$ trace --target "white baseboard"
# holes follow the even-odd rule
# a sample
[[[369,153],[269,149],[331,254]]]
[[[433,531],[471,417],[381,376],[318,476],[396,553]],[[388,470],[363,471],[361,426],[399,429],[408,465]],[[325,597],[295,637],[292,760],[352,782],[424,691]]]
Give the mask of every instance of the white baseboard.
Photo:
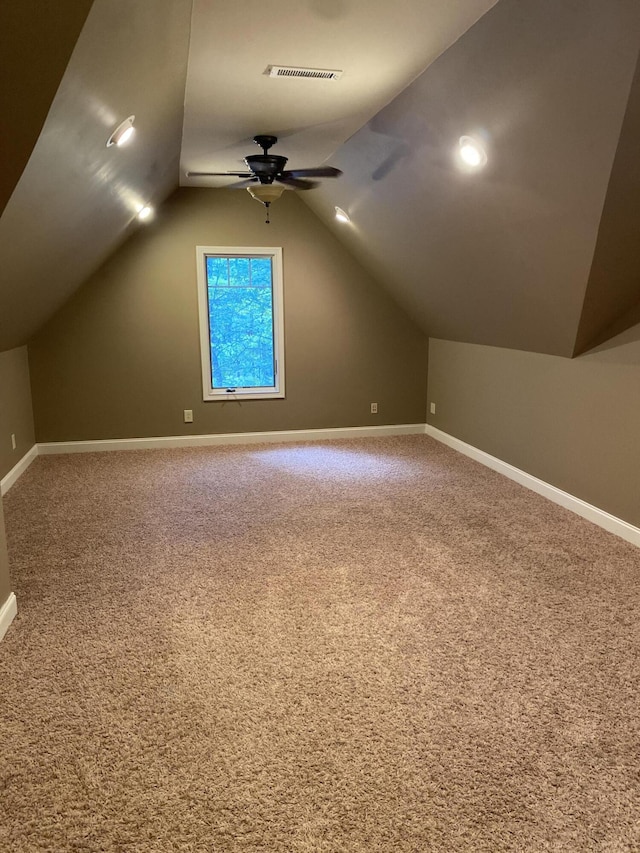
[[[0,641],[3,639],[13,620],[17,614],[17,601],[14,593],[12,592],[0,609]]]
[[[533,491],[581,516],[612,533],[639,547],[640,547],[640,529],[578,498],[531,475],[428,424],[424,427],[426,434],[446,445],[515,481]]]
[[[299,441],[317,441],[344,438],[352,438],[414,434],[424,434],[425,424],[394,425],[297,430],[239,433],[192,435],[124,439],[41,443],[37,445],[39,454],[44,455],[110,451],[203,446],[237,444],[272,443]]]
[[[4,495],[26,470],[39,454],[38,445],[34,445],[4,477],[0,481],[0,497]]]

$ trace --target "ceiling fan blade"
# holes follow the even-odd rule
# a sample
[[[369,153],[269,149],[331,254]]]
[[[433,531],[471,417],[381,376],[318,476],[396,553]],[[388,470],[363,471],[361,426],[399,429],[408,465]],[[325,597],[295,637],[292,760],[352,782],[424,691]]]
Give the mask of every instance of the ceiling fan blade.
[[[248,178],[254,174],[250,171],[238,172],[223,172],[219,173],[215,172],[204,172],[188,171],[185,173],[187,177],[207,177],[211,176],[232,177],[237,177]]]
[[[289,173],[285,173],[276,179],[278,183],[300,190],[309,190],[319,186],[318,182],[291,177]]]
[[[313,177],[338,177],[342,175],[342,171],[334,167],[326,166],[320,166],[322,167],[287,170],[281,174],[286,177],[298,178]]]

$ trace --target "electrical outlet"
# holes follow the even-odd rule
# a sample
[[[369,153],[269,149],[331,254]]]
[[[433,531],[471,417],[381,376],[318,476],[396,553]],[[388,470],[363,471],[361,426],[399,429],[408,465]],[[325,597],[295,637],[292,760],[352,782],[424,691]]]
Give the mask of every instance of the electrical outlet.
[[[16,450],[17,446],[15,434],[11,434],[11,439],[12,449],[15,450]]]
[[[430,412],[431,414],[435,414],[436,412],[436,404],[435,402],[431,402],[430,405]]]
[[[184,422],[187,423],[192,423],[193,421],[193,410],[189,410],[185,409],[184,412]]]
[[[372,414],[377,414],[378,412],[378,403],[376,402],[372,402],[370,406],[370,410]]]

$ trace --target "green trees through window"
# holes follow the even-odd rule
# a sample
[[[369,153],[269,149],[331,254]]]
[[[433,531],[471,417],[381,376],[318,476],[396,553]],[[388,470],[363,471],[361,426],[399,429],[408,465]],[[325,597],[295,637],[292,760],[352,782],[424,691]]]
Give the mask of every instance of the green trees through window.
[[[250,388],[275,386],[275,359],[274,352],[272,268],[271,258],[227,257],[206,257],[206,263],[212,382],[212,388]]]
[[[203,385],[204,400],[227,399],[232,395],[249,399],[284,397],[284,379],[282,250],[278,247],[241,248],[231,247],[199,247],[197,251],[198,269],[197,273]]]

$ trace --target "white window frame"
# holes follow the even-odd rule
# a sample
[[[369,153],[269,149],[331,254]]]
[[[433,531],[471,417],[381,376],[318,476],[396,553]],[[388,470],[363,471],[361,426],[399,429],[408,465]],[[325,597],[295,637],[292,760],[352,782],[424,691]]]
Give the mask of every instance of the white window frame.
[[[204,401],[267,399],[285,398],[284,367],[284,305],[282,251],[281,247],[224,247],[196,246],[198,302],[202,375]],[[275,386],[260,388],[213,389],[212,384],[211,347],[210,340],[208,295],[207,288],[206,260],[208,256],[227,257],[270,257],[272,266],[273,321],[275,372]]]

